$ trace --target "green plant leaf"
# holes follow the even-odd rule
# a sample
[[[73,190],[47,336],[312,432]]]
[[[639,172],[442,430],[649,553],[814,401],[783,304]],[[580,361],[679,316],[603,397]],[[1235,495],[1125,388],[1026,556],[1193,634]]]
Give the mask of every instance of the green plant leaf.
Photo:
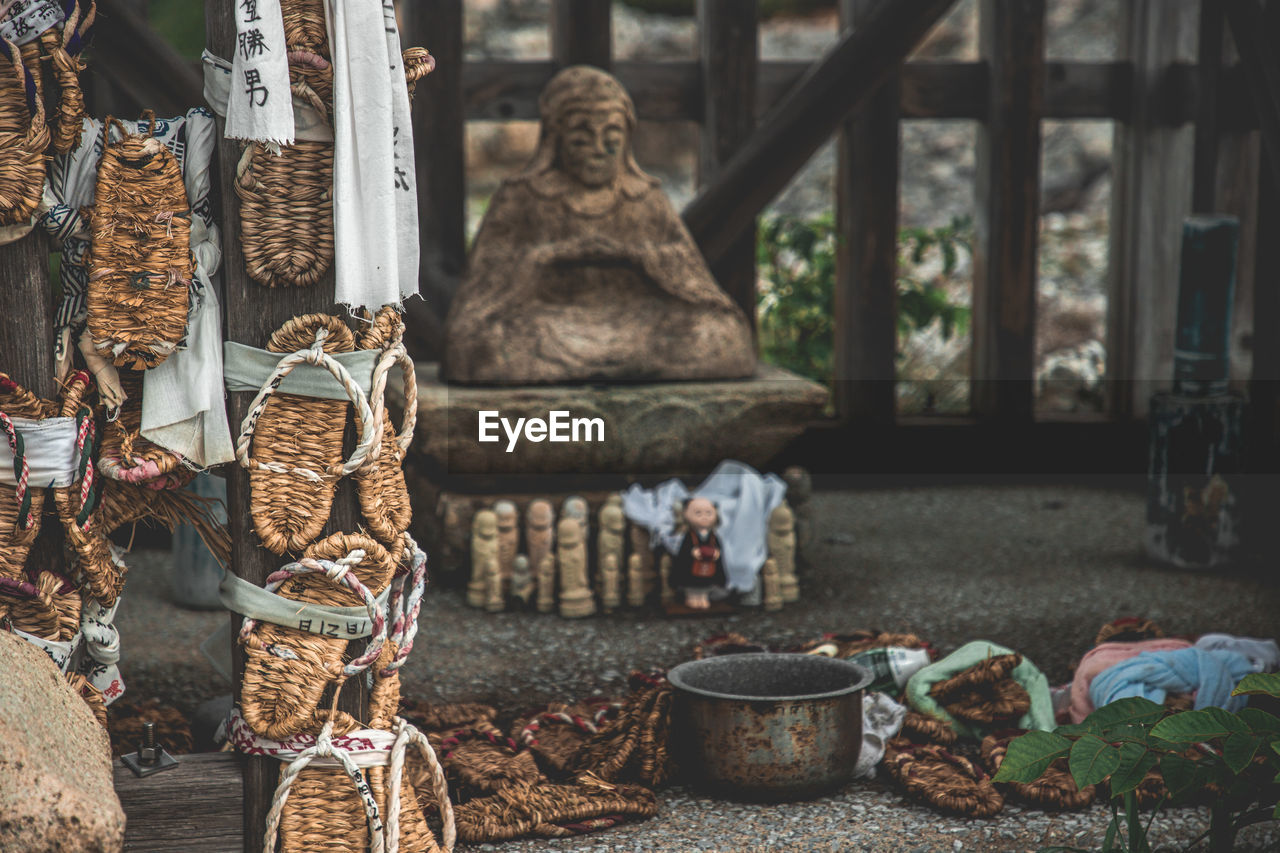
[[[1053,761],[1066,756],[1071,746],[1070,741],[1056,734],[1040,731],[1031,731],[1018,737],[1010,743],[1004,759],[993,780],[999,782],[1020,782],[1029,783],[1039,778]]]
[[[1082,788],[1100,782],[1116,770],[1120,762],[1120,751],[1093,734],[1084,734],[1072,745],[1069,756],[1069,770],[1078,787]]]
[[[1179,712],[1168,716],[1155,725],[1150,734],[1174,743],[1192,744],[1219,738],[1224,738],[1233,733],[1248,731],[1246,724],[1234,715],[1220,708],[1206,708],[1200,710]]]
[[[1280,698],[1280,673],[1252,673],[1244,677],[1233,691],[1232,696],[1245,695],[1265,695]]]
[[[1234,733],[1226,738],[1223,743],[1222,756],[1225,763],[1234,773],[1239,774],[1249,765],[1258,749],[1263,744],[1263,739],[1251,734],[1241,733]]]
[[[1133,790],[1142,782],[1146,775],[1157,763],[1158,755],[1141,744],[1129,742],[1119,746],[1120,761],[1119,766],[1112,774],[1110,783],[1112,796],[1118,796]]]
[[[1152,725],[1168,712],[1164,706],[1140,697],[1131,697],[1118,700],[1095,710],[1084,721],[1086,725],[1094,726],[1104,731],[1116,726],[1135,725]]]
[[[1159,763],[1160,770],[1171,799],[1176,799],[1191,791],[1200,787],[1205,776],[1204,770],[1199,763],[1176,753],[1170,753],[1162,756]]]
[[[1116,850],[1116,840],[1120,823],[1119,815],[1115,811],[1113,806],[1113,816],[1104,836],[1103,845],[1103,853],[1110,853]]]
[[[1247,707],[1238,712],[1237,716],[1245,722],[1255,734],[1280,734],[1280,718],[1258,708]]]
[[[1067,737],[1074,737],[1088,733],[1101,735],[1101,728],[1086,721],[1078,724],[1069,724],[1058,726],[1054,731],[1058,734]]]

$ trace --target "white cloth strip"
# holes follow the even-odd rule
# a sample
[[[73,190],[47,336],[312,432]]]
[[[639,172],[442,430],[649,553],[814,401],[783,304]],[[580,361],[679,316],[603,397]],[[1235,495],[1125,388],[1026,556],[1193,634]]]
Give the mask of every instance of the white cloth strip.
[[[76,481],[79,459],[76,447],[77,425],[73,418],[63,417],[34,420],[12,417],[12,423],[24,442],[24,455],[29,467],[28,486],[32,488],[67,487]],[[7,441],[0,439],[0,485],[17,486],[13,453]]]
[[[225,387],[228,392],[257,391],[268,381],[279,362],[288,353],[274,353],[227,340],[223,348],[223,364]],[[342,385],[323,367],[301,363],[280,384],[278,392],[325,399],[347,400],[348,396]],[[347,370],[367,397],[371,392],[373,383],[372,373],[382,353],[377,350],[360,350],[354,352],[329,355]]]
[[[63,674],[71,671],[73,660],[73,655],[80,644],[82,636],[79,632],[68,641],[55,641],[41,638],[13,627],[12,632],[28,642],[44,650]]]
[[[234,5],[237,39],[234,50],[224,133],[227,138],[282,145],[292,144],[295,136],[286,43],[283,27],[280,0],[237,0]]]
[[[327,0],[327,20],[334,74],[334,175],[335,301],[356,308],[398,304],[418,291],[418,228],[414,146],[400,44],[392,0]]]
[[[226,571],[219,586],[220,599],[228,610],[259,621],[324,636],[343,639],[354,639],[373,636],[372,624],[367,610],[364,606],[350,607],[329,607],[301,602],[280,596]],[[389,585],[376,599],[379,608],[385,611],[391,589]]]
[[[0,37],[19,46],[32,42],[46,31],[64,20],[65,16],[59,4],[53,0],[20,0],[10,8],[8,15],[0,25]]]
[[[230,94],[233,64],[205,50],[202,55],[204,73],[203,78],[203,94],[207,104],[219,116],[226,116]],[[295,141],[310,141],[333,142],[333,133],[325,116],[311,104],[295,96],[291,96],[294,121]]]
[[[319,738],[313,734],[300,734],[283,741],[276,741],[256,735],[243,719],[238,708],[233,708],[228,727],[228,739],[240,754],[250,755],[271,756],[283,761],[292,761],[306,750],[315,746]],[[390,765],[392,748],[396,739],[394,733],[371,729],[363,729],[344,735],[335,735],[332,739],[333,745],[348,753],[356,767],[365,768]],[[312,767],[333,769],[343,767],[336,758],[316,756],[311,762]]]

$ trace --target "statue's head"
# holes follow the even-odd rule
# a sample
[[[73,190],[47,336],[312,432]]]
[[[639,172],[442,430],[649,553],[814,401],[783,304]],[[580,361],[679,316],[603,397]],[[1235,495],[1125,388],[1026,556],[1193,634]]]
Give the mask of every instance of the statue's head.
[[[590,66],[572,66],[557,73],[547,85],[539,98],[541,129],[538,150],[524,176],[531,177],[556,172],[568,178],[570,183],[589,190],[617,186],[630,196],[642,192],[657,183],[640,170],[633,157],[631,140],[636,124],[635,108],[627,92],[611,74]]]
[[[714,527],[719,523],[718,509],[712,501],[704,497],[693,497],[686,501],[683,508],[683,518],[691,529],[704,530]]]

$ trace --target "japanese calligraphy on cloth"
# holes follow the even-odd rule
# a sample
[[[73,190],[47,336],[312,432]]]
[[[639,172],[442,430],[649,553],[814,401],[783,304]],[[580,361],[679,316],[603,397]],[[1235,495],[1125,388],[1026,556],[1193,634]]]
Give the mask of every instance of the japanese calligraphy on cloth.
[[[55,0],[18,0],[9,8],[7,17],[0,23],[0,38],[20,46],[33,41],[51,27],[63,21],[65,16],[63,10]]]
[[[392,0],[327,0],[328,29],[334,72],[334,162],[335,301],[355,307],[395,304],[418,292],[418,237],[415,165],[409,106],[398,32]]]
[[[232,66],[232,78],[225,130],[225,137],[282,145],[293,143],[295,134],[286,46],[279,0],[233,0],[237,36]]]

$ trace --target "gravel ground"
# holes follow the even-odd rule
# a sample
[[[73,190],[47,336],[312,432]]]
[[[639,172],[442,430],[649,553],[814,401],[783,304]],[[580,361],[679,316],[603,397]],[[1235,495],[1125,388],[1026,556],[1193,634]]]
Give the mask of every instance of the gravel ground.
[[[697,620],[673,620],[632,611],[575,622],[531,614],[486,614],[465,607],[462,592],[438,581],[423,608],[418,645],[403,672],[405,696],[433,701],[484,701],[499,707],[508,717],[535,703],[622,690],[631,668],[673,665],[688,658],[694,642],[729,629],[778,645],[828,632],[864,627],[915,631],[948,652],[970,639],[988,639],[1020,650],[1044,670],[1053,684],[1065,682],[1101,624],[1121,615],[1149,615],[1171,633],[1219,631],[1269,637],[1280,635],[1280,581],[1275,572],[1189,573],[1154,566],[1142,554],[1144,499],[1128,491],[1061,486],[955,486],[819,492],[812,501],[817,542],[802,578],[804,601],[772,615],[756,612]],[[1009,807],[991,822],[951,819],[908,803],[878,783],[857,783],[828,798],[781,806],[737,805],[675,787],[661,794],[661,814],[654,820],[576,839],[510,843],[502,850],[886,850],[1033,850],[1046,842],[1098,848],[1107,820],[1105,810],[1060,816]],[[134,697],[155,696],[184,710],[230,689],[197,648],[227,618],[219,613],[182,611],[168,603],[168,554],[142,551],[132,556],[130,582],[118,619],[124,646],[123,674]],[[1205,812],[1181,809],[1157,820],[1156,831],[1168,849],[1181,849],[1208,825]],[[1280,827],[1258,826],[1241,849],[1280,851]]]

